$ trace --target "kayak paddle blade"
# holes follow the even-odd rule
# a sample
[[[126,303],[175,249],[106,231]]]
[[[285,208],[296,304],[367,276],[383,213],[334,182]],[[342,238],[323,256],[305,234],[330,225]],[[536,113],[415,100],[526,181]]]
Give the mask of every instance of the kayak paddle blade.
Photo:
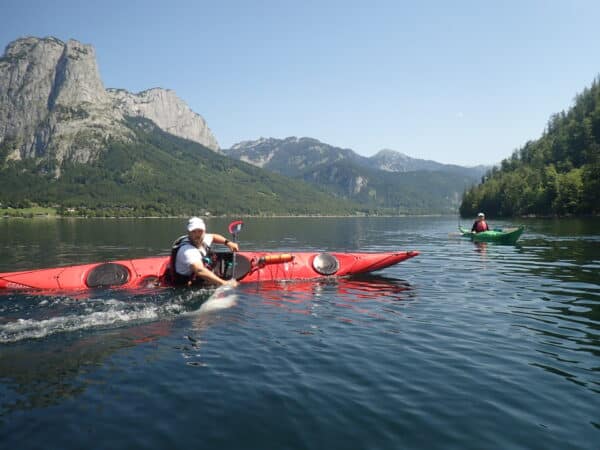
[[[239,220],[230,223],[228,228],[230,235],[231,233],[234,237],[241,232],[243,225],[243,221]]]

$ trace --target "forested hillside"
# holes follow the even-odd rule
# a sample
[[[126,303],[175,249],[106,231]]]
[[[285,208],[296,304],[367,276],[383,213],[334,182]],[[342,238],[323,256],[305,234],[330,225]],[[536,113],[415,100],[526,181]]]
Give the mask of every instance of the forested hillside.
[[[194,142],[176,137],[162,131],[152,122],[146,119],[128,119],[128,125],[136,137],[129,142],[109,142],[98,160],[92,163],[63,162],[60,167],[60,177],[54,176],[57,162],[51,158],[33,158],[19,161],[7,159],[7,145],[0,147],[0,207],[24,208],[32,204],[57,207],[62,215],[109,216],[164,216],[169,215],[210,214],[350,214],[361,212],[361,207],[320,191],[302,182],[267,172],[251,165],[225,157]]]
[[[596,214],[600,213],[600,77],[575,98],[574,105],[568,112],[562,112],[551,117],[543,134],[538,140],[528,142],[521,148],[515,151],[510,158],[503,160],[500,168],[495,167],[482,178],[482,183],[467,190],[464,195],[460,210],[461,216],[472,216],[481,210],[492,216],[551,215],[555,216]]]

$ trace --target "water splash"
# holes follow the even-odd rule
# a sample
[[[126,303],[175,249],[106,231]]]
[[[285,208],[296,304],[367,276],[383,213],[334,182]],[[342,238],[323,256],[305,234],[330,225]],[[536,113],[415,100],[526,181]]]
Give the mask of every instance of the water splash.
[[[200,307],[198,311],[200,314],[204,314],[215,311],[231,308],[237,304],[237,295],[234,290],[234,289],[228,286],[224,286],[217,289]]]
[[[116,328],[134,323],[149,322],[196,311],[202,308],[204,301],[214,291],[205,289],[195,290],[179,290],[169,289],[158,293],[155,291],[133,296],[126,294],[107,291],[92,298],[52,297],[30,297],[17,295],[0,299],[0,311],[2,315],[0,322],[0,344],[17,342],[26,339],[39,339],[58,333],[66,333],[90,329],[109,328]],[[218,300],[232,303],[235,299],[219,294]],[[219,304],[213,304],[205,308],[217,308]]]

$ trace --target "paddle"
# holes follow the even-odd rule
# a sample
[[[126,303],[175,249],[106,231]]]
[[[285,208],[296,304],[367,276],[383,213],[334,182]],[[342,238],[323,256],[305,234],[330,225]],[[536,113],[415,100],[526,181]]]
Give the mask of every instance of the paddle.
[[[229,232],[233,238],[233,242],[238,243],[238,235],[241,231],[243,226],[243,221],[237,220],[230,223],[228,227]],[[232,272],[232,279],[235,279],[235,275],[236,255],[233,251]]]

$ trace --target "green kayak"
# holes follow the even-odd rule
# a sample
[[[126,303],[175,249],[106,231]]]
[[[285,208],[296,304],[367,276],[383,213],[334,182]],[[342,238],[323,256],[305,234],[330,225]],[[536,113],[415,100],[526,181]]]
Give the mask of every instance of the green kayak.
[[[493,242],[507,244],[513,244],[519,239],[525,228],[522,226],[515,228],[507,228],[500,230],[493,230],[476,233],[471,232],[469,229],[459,226],[459,230],[462,236],[471,238],[473,241],[480,242]]]

